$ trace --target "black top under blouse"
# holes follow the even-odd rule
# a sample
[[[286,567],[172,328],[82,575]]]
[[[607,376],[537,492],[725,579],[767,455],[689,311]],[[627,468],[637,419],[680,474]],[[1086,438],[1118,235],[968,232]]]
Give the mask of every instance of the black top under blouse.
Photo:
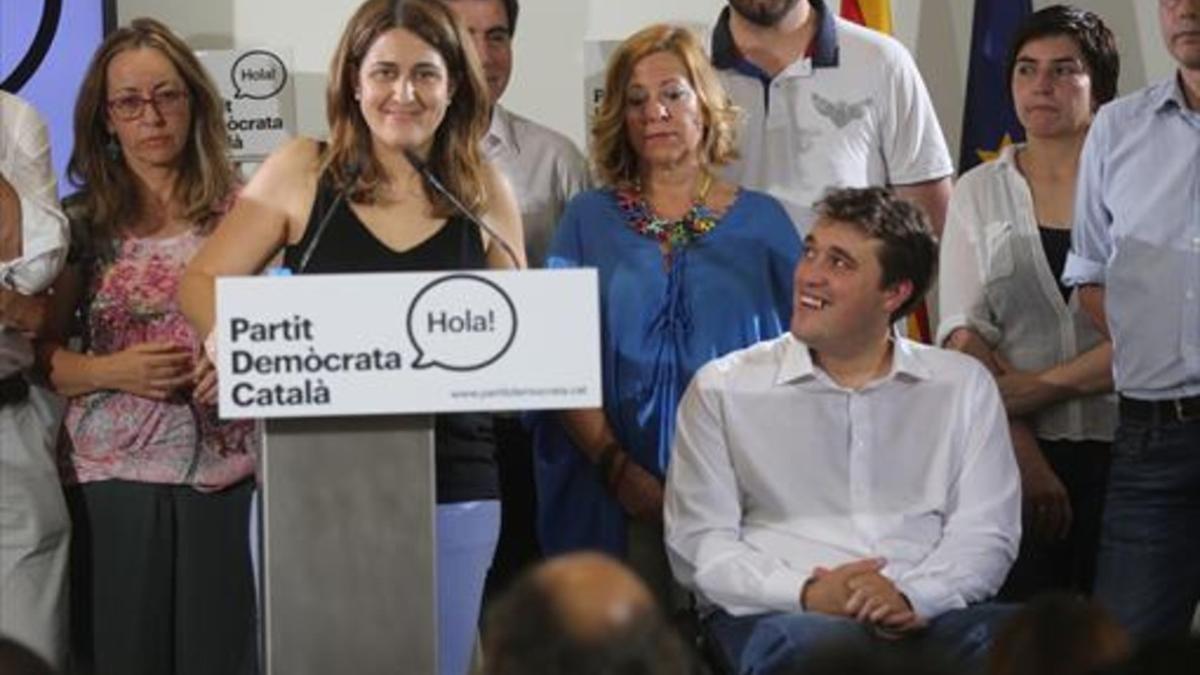
[[[304,274],[371,272],[438,271],[485,268],[486,256],[478,227],[462,216],[450,217],[431,237],[404,251],[396,251],[388,247],[370,232],[350,207],[347,200],[337,205],[306,266]],[[438,504],[498,498],[498,480],[491,415],[486,413],[437,414],[435,421],[436,493]],[[304,235],[299,243],[285,248],[284,265],[294,272],[319,223],[336,200],[337,192],[326,174],[321,177]]]
[[[1057,285],[1063,297],[1064,301],[1068,302],[1072,288],[1063,284],[1062,277],[1071,242],[1071,231],[1067,229],[1053,228],[1039,225],[1039,231],[1043,249]]]

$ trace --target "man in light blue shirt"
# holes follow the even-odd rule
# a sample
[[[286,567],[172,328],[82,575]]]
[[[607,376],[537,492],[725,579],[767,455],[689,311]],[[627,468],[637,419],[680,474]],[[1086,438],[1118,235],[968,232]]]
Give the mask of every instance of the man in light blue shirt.
[[[1120,420],[1109,483],[1096,588],[1097,596],[1137,638],[1185,634],[1200,594],[1200,388],[1200,0],[1158,0],[1163,40],[1179,67],[1174,76],[1109,104],[1099,112],[1087,139],[1081,160],[1071,252],[1063,275],[1064,283],[1080,286],[1080,298],[1092,316],[1113,337],[1115,386],[1120,394]]]

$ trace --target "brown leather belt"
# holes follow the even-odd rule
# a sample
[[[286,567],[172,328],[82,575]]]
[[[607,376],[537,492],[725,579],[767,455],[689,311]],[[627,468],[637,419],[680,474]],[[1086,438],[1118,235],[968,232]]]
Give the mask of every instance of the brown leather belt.
[[[1147,400],[1133,399],[1121,396],[1119,400],[1119,410],[1121,418],[1137,421],[1151,423],[1173,422],[1184,423],[1195,421],[1200,421],[1200,396],[1177,399],[1155,400]]]

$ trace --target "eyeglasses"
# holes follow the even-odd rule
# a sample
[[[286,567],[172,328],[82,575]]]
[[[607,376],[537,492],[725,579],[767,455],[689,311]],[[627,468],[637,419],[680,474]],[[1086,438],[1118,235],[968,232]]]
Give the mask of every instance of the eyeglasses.
[[[625,102],[628,109],[635,111],[644,109],[647,102],[653,101],[663,108],[672,113],[690,103],[695,94],[691,87],[682,83],[673,83],[662,87],[657,93],[652,93],[639,86],[635,86],[627,93]]]
[[[108,110],[117,118],[123,121],[132,121],[141,118],[145,112],[147,103],[152,105],[161,116],[175,115],[186,109],[189,97],[187,91],[172,89],[164,89],[155,92],[150,96],[144,96],[137,94],[127,94],[107,101]]]

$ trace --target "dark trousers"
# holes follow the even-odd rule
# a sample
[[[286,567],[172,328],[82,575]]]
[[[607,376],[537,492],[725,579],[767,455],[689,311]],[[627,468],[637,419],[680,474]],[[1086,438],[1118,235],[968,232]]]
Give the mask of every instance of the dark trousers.
[[[1072,522],[1067,538],[1057,541],[1039,540],[1027,531],[1022,538],[1019,555],[998,597],[1006,601],[1025,601],[1042,592],[1053,590],[1075,592],[1082,595],[1092,595],[1099,545],[1101,520],[1111,458],[1111,443],[1084,441],[1079,442],[1038,439],[1040,449],[1067,492],[1072,512]]]
[[[501,516],[500,533],[494,558],[486,581],[485,602],[492,600],[511,584],[520,573],[540,560],[542,554],[536,531],[537,508],[533,471],[532,438],[517,416],[497,416],[494,422],[501,497]]]
[[[254,600],[248,545],[248,514],[253,482],[248,480],[218,493],[200,493],[189,487],[106,480],[68,488],[67,497],[74,528],[71,567],[73,673],[88,675],[237,675],[254,672]]]
[[[807,660],[831,647],[843,647],[869,649],[923,649],[946,655],[960,665],[964,673],[983,672],[990,646],[999,628],[1015,612],[1016,606],[993,603],[979,603],[962,609],[949,611],[932,620],[927,628],[914,636],[896,641],[874,636],[870,628],[851,619],[820,614],[800,612],[784,613],[777,612],[735,617],[719,609],[705,620],[705,629],[716,644],[726,666],[738,675],[768,675],[778,672],[801,672]]]
[[[1095,592],[1100,602],[1138,639],[1185,636],[1200,597],[1200,418],[1189,422],[1130,419],[1123,415],[1116,437],[1105,508]]]

